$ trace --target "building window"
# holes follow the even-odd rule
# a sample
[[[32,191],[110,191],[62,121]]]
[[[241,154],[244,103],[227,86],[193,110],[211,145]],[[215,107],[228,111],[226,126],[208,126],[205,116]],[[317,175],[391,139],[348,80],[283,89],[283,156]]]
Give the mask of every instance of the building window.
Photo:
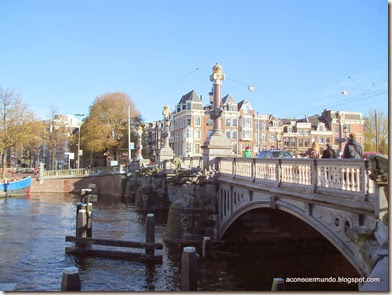
[[[193,137],[192,134],[193,136],[192,132],[193,134],[192,129],[187,129],[186,132],[186,138],[191,138]]]
[[[330,137],[326,137],[326,143],[330,143]]]
[[[191,103],[187,103],[187,109],[190,110],[191,108]]]
[[[195,144],[194,148],[195,146],[195,154],[200,154],[200,144]]]
[[[301,136],[303,135],[303,130],[301,129],[298,130],[298,135]]]
[[[226,126],[231,126],[231,119],[230,118],[226,118]]]
[[[319,139],[319,143],[322,144],[324,144],[324,137],[320,137]]]
[[[233,121],[233,126],[238,126],[238,119],[234,118]]]
[[[309,136],[309,130],[304,130],[304,136]]]
[[[290,126],[287,127],[287,132],[290,133],[294,132],[293,131],[293,128]]]
[[[298,141],[298,145],[299,147],[303,147],[304,146],[304,142],[303,138],[299,138]]]
[[[232,138],[235,139],[239,138],[238,137],[238,133],[235,129],[232,134]]]
[[[195,126],[201,126],[201,121],[200,117],[196,117],[195,116],[194,121]]]
[[[284,137],[284,145],[285,147],[289,147],[289,143],[290,139],[288,137]]]
[[[290,146],[292,147],[296,147],[296,138],[295,137],[291,137],[290,142]]]
[[[309,147],[310,146],[309,141],[309,140],[307,137],[304,141],[304,147]]]
[[[266,134],[264,133],[262,133],[262,141],[264,141],[265,143],[266,139]]]
[[[275,141],[275,136],[272,132],[270,135],[270,140],[271,142]]]
[[[267,123],[268,122],[264,121],[262,123],[262,130],[265,130],[263,131],[267,130]]]
[[[201,137],[201,133],[200,129],[195,129],[195,134],[194,132],[195,138],[196,139],[200,139]]]
[[[186,104],[183,104],[182,106],[182,110],[186,110]]]
[[[279,122],[280,121],[277,120],[273,121],[273,127],[279,127]]]
[[[231,138],[231,134],[230,130],[228,130],[224,133],[226,133],[226,138],[230,139]]]
[[[238,144],[237,143],[233,143],[233,152],[236,156],[238,153]]]
[[[248,116],[244,116],[242,119],[242,126],[243,128],[247,128],[251,129],[252,127],[252,117]]]

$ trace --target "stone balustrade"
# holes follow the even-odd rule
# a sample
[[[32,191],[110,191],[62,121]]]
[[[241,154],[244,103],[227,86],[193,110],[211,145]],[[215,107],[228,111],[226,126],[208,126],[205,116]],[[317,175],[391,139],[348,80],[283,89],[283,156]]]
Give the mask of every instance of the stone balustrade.
[[[77,177],[100,176],[116,174],[121,174],[126,173],[125,169],[125,165],[117,165],[115,166],[107,166],[88,168],[75,169],[59,170],[47,170],[43,171],[43,176],[45,179],[58,178]]]
[[[217,157],[216,168],[221,174],[231,175],[234,178],[247,180],[256,183],[273,185],[280,187],[299,189],[311,192],[328,193],[343,195],[361,195],[366,196],[371,193],[374,193],[374,182],[369,178],[370,168],[367,161],[360,160],[340,159],[269,159],[249,158]]]

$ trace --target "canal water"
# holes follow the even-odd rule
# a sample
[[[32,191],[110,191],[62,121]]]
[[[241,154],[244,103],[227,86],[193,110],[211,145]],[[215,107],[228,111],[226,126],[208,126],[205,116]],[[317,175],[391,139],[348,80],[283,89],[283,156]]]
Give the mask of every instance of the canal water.
[[[34,194],[29,198],[14,198],[0,199],[0,283],[17,283],[17,291],[60,291],[62,270],[67,267],[78,267],[82,283],[82,291],[176,291],[181,290],[180,266],[182,250],[181,246],[164,244],[163,249],[157,252],[163,256],[162,264],[151,265],[130,261],[91,257],[78,257],[64,253],[65,247],[74,245],[65,241],[65,235],[75,235],[76,204],[79,200],[78,196],[70,194]],[[287,271],[288,266],[293,269],[292,274],[296,274],[296,269],[303,261],[303,257],[295,258],[280,257],[276,255],[261,259],[236,255],[222,255],[214,258],[198,260],[198,290],[209,291],[267,291],[271,289],[272,278]],[[101,199],[93,205],[93,237],[138,241],[145,241],[145,214],[136,213],[132,205]],[[156,228],[156,242],[162,242],[165,229],[166,215],[155,214]],[[342,286],[342,290],[357,290],[352,286]],[[324,286],[316,286],[315,290],[330,290]],[[328,261],[332,257],[323,257]]]

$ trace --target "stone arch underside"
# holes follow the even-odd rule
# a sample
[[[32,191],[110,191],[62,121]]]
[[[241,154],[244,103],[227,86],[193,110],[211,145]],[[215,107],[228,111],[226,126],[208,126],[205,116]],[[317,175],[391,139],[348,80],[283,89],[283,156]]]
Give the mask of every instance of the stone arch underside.
[[[340,221],[340,234],[338,235],[332,228],[328,226],[319,219],[312,215],[312,208],[306,204],[302,207],[308,208],[308,210],[303,209],[297,204],[293,204],[291,200],[289,201],[276,197],[272,197],[269,199],[251,201],[234,211],[231,215],[220,227],[218,231],[218,238],[221,239],[230,226],[241,216],[252,210],[260,208],[267,208],[279,210],[286,212],[300,219],[309,225],[327,239],[350,263],[361,275],[366,275],[367,271],[357,258],[360,257],[359,253],[354,244],[348,237],[344,238],[345,234],[341,232],[344,228],[344,223]],[[356,224],[355,220],[351,219],[350,221],[350,225]],[[337,214],[331,214],[332,219]]]

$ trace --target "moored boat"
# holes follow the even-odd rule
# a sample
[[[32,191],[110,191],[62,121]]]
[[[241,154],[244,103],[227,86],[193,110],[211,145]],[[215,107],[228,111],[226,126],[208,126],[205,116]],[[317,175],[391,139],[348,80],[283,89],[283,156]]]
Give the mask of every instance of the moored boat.
[[[10,182],[2,183],[0,185],[0,197],[22,196],[28,195],[30,192],[31,180],[31,176],[28,176],[28,177]]]

